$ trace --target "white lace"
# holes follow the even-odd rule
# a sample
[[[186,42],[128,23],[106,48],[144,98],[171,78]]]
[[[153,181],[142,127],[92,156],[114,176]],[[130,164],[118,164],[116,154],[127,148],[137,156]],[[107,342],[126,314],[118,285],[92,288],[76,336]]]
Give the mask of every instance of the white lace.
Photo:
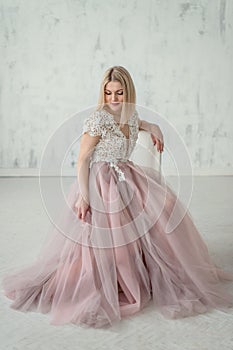
[[[89,168],[94,162],[103,161],[109,162],[109,165],[115,169],[118,175],[119,181],[125,181],[125,176],[123,172],[117,164],[120,161],[126,162],[129,158],[136,144],[137,139],[139,130],[138,123],[138,113],[136,110],[134,113],[129,119],[128,122],[130,134],[128,140],[120,129],[114,119],[113,115],[102,109],[94,112],[88,117],[84,120],[83,129],[83,133],[88,132],[91,136],[95,136],[100,135],[101,137],[94,150],[91,156]]]

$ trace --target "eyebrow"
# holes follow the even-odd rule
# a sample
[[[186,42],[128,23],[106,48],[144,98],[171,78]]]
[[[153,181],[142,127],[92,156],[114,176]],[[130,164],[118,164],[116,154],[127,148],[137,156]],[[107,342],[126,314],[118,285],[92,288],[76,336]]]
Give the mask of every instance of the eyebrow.
[[[120,90],[116,90],[116,92],[123,90],[124,89],[118,89]],[[110,91],[111,93],[111,90],[105,89],[105,91]]]

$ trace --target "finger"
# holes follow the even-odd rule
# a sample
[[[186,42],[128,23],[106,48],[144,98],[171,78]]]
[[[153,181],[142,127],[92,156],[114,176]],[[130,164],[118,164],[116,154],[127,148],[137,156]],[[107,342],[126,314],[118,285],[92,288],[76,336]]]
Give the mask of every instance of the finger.
[[[163,148],[163,144],[162,141],[159,140],[157,148],[158,152],[162,152]]]
[[[86,210],[83,210],[81,219],[84,220],[86,215]]]
[[[164,140],[162,143],[162,152],[164,149]]]
[[[79,208],[77,215],[79,219],[82,219],[82,213],[80,209]]]
[[[159,144],[159,151],[161,151],[162,147],[162,143],[160,139]]]
[[[154,144],[156,146],[157,144],[157,150],[159,153],[160,149],[160,141],[158,138]]]
[[[162,152],[164,147],[164,143],[163,138],[159,139],[160,138],[153,137],[153,142],[154,146],[157,145],[157,150],[158,152]]]

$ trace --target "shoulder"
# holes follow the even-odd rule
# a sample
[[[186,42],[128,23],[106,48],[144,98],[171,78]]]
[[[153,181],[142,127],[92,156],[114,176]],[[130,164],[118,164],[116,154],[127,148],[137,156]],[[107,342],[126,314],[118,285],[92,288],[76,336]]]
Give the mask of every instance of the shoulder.
[[[137,110],[135,109],[133,113],[133,115],[132,113],[130,120],[131,118],[134,119],[138,119],[139,115]]]
[[[133,115],[134,122],[135,120],[139,128],[141,125],[141,120],[139,116],[139,114],[137,110],[136,109]]]
[[[96,110],[89,115],[84,121],[85,122],[104,123],[104,121],[109,119],[109,114],[103,109],[98,109],[100,110]]]
[[[101,110],[96,110],[94,111],[83,120],[86,121],[90,121],[88,120],[95,121],[93,120],[100,121],[102,119],[102,115]]]
[[[83,133],[87,132],[92,136],[94,136],[101,135],[102,131],[103,117],[103,113],[102,115],[101,111],[95,110],[97,111],[92,112],[89,116],[84,119],[83,126]]]

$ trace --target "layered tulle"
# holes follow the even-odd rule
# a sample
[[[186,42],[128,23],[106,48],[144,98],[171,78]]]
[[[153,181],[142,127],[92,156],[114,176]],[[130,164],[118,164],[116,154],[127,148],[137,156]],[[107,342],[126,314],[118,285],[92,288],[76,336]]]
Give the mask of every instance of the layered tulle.
[[[233,296],[227,292],[223,282],[233,280],[233,274],[217,267],[211,259],[208,250],[195,225],[189,212],[183,206],[169,186],[160,178],[160,174],[152,168],[139,166],[129,160],[117,164],[124,173],[126,181],[119,181],[117,171],[106,162],[93,163],[89,176],[89,195],[91,211],[88,211],[84,222],[77,218],[75,205],[80,190],[77,180],[72,183],[67,196],[67,204],[47,238],[35,262],[29,266],[4,276],[2,284],[5,295],[13,300],[11,307],[23,311],[33,311],[51,314],[51,324],[73,323],[86,326],[101,327],[114,324],[123,317],[134,314],[142,309],[152,299],[156,310],[160,311],[166,318],[176,318],[190,316],[216,308],[224,311],[233,306]]]

